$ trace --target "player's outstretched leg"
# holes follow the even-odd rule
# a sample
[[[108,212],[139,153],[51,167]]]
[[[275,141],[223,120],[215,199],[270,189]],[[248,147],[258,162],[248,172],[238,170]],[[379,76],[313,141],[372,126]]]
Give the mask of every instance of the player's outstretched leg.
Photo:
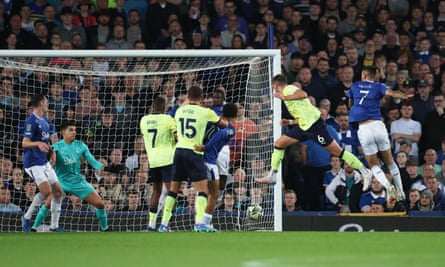
[[[48,215],[50,210],[49,206],[49,204],[47,208],[47,204],[45,204],[41,206],[34,221],[34,223],[32,227],[31,231],[36,231],[39,226],[41,225]]]

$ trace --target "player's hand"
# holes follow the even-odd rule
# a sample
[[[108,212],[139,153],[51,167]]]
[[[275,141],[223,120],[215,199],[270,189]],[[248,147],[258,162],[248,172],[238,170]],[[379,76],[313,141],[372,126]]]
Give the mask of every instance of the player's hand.
[[[203,152],[205,151],[205,145],[201,145],[198,144],[194,145],[194,148],[196,151]]]
[[[50,148],[48,144],[43,142],[39,142],[38,145],[38,147],[42,152],[47,153],[50,151]]]
[[[281,119],[280,121],[280,125],[283,126],[287,126],[289,124],[289,120],[287,119]]]
[[[279,92],[275,92],[273,95],[273,96],[282,100],[284,100],[284,98],[283,94]]]
[[[415,95],[416,94],[407,94],[405,99],[412,99]]]

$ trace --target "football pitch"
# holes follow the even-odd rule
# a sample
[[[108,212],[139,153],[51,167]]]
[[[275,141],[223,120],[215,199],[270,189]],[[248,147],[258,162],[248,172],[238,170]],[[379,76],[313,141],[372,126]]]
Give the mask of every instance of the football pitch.
[[[241,267],[326,266],[333,267],[392,266],[397,267],[410,266],[444,266],[445,254],[445,233],[417,232],[286,232],[279,233],[265,232],[230,232],[208,233],[178,232],[174,233],[128,232],[108,232],[104,233],[0,233],[0,266],[10,267],[17,266],[54,266],[63,267],[67,266],[84,267],[90,266],[105,267],[117,266],[188,267]]]

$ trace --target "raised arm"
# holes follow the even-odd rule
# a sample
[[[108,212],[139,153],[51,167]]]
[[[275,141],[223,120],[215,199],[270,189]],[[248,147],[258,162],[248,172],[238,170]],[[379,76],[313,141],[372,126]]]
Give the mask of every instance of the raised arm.
[[[304,90],[300,89],[298,89],[294,94],[285,96],[280,92],[278,92],[274,93],[274,97],[276,97],[280,99],[285,101],[294,100],[300,100],[304,99],[308,97],[308,95]]]

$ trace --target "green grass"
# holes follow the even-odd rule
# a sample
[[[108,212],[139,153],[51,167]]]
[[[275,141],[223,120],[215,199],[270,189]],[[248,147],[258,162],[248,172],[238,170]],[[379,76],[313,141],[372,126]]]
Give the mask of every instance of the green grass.
[[[188,232],[166,233],[123,233],[111,232],[107,233],[0,233],[0,266],[29,266],[85,267],[89,266],[106,267],[118,266],[123,267],[131,266],[172,267],[217,267],[221,266],[240,267],[326,266],[357,267],[370,266],[374,267],[381,266],[407,267],[418,266],[427,267],[444,266],[445,252],[445,233],[417,232],[368,232],[364,233],[350,232],[284,232],[280,233],[258,232],[244,232],[196,233]]]

